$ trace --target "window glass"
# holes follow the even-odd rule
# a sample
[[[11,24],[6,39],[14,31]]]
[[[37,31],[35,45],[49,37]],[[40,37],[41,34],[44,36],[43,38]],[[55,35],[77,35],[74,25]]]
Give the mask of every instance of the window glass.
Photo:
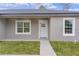
[[[17,33],[29,33],[30,31],[30,22],[24,21],[18,21],[17,24]]]
[[[29,32],[29,28],[24,28],[24,32]]]
[[[17,22],[17,26],[18,28],[22,28],[23,26],[23,22]]]
[[[41,24],[41,27],[45,27],[45,24]]]
[[[29,23],[28,22],[24,22],[24,28],[29,28]]]
[[[65,33],[72,33],[72,20],[65,20]]]
[[[23,28],[17,28],[17,32],[22,33],[23,32]]]

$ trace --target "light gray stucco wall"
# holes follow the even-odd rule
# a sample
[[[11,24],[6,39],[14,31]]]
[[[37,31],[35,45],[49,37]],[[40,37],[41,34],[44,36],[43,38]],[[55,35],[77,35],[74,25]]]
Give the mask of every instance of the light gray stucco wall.
[[[66,18],[64,17],[51,17],[49,23],[50,21],[50,40],[59,41],[75,41],[75,40],[79,41],[79,17],[75,17],[75,36],[63,36],[63,18]]]
[[[36,19],[31,19],[31,35],[25,34],[16,34],[15,29],[15,21],[18,19],[9,19],[8,18],[7,23],[6,27],[7,25],[6,38],[9,39],[38,39],[38,20]]]
[[[5,37],[5,33],[6,27],[5,29],[6,21],[5,19],[1,19],[0,17],[0,39],[4,39]]]

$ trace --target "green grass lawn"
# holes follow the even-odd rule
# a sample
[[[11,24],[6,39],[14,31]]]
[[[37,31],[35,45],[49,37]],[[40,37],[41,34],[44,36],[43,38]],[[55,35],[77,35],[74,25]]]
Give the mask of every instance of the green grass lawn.
[[[8,54],[19,55],[21,54],[26,55],[24,54],[29,55],[39,55],[40,53],[40,42],[38,41],[0,41],[0,54]]]
[[[76,44],[73,42],[67,42],[55,41],[53,42],[52,40],[51,45],[55,51],[58,56],[79,56],[79,42],[76,43]]]

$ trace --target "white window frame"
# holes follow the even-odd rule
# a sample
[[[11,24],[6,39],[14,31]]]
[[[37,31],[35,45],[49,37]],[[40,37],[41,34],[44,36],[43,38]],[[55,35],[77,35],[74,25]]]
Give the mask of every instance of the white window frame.
[[[31,20],[16,20],[15,23],[15,30],[16,34],[27,34],[31,35],[31,24]],[[29,29],[30,32],[23,32],[21,33],[17,32],[17,22],[29,22],[30,26],[30,31]],[[23,25],[23,27],[24,27],[24,26]]]
[[[68,18],[63,18],[63,36],[75,36],[75,17],[66,17]],[[65,33],[65,21],[66,19],[71,20],[72,19],[73,20],[72,27],[72,34],[69,34]]]

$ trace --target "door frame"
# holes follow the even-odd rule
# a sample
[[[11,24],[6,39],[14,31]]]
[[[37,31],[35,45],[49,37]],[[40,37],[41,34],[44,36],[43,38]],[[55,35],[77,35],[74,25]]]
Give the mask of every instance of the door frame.
[[[39,30],[38,35],[39,40],[40,38],[40,21],[44,19],[39,19],[38,22],[38,32]],[[49,28],[48,26],[48,30],[49,32]],[[49,34],[48,35],[49,37]]]

